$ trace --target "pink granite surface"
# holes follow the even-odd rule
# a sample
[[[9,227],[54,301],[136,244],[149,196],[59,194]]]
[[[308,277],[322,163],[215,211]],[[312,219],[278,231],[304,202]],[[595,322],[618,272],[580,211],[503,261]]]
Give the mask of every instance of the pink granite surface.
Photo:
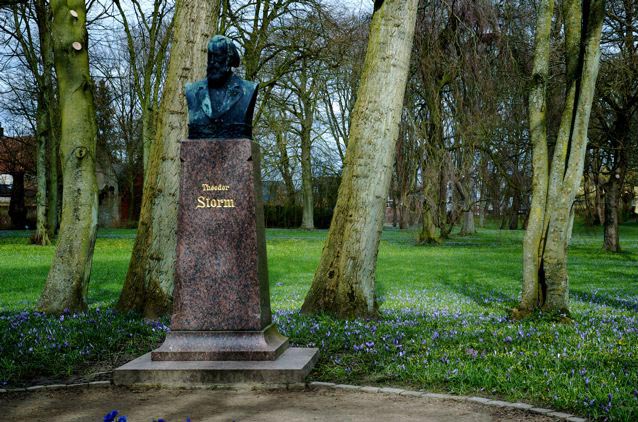
[[[257,157],[258,147],[249,139],[205,140],[182,140],[181,149],[182,171],[180,185],[176,273],[171,331],[260,331],[271,324],[271,315],[267,269],[260,176]]]

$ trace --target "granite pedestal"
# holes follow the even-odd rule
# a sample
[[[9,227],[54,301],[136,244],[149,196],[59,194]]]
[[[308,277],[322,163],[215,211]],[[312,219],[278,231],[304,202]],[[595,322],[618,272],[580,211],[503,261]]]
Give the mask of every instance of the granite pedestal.
[[[258,146],[249,139],[216,139],[212,140],[183,140],[181,146],[181,161],[180,194],[177,233],[177,256],[171,330],[159,348],[115,370],[114,383],[122,385],[143,384],[181,386],[191,383],[284,382],[301,382],[310,371],[318,356],[318,349],[288,348],[288,339],[280,334],[272,323],[267,266]]]

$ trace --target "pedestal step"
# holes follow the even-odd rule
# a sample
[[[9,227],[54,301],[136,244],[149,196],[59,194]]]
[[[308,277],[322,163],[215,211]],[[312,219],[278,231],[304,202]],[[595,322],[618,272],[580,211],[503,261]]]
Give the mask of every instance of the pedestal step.
[[[152,361],[150,352],[116,369],[113,374],[114,385],[176,387],[211,386],[218,384],[273,383],[279,384],[303,382],[317,361],[319,354],[317,348],[288,348],[278,359],[270,361]]]
[[[151,360],[156,361],[208,361],[275,360],[288,348],[288,339],[280,334],[272,323],[262,331],[173,331],[168,334],[164,343],[157,349],[151,352]]]

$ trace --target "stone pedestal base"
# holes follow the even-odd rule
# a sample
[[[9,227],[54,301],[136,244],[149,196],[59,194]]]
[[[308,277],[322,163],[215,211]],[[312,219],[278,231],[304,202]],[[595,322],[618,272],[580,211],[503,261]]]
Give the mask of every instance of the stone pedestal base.
[[[115,370],[113,374],[113,381],[115,385],[137,386],[184,387],[192,387],[213,386],[217,384],[231,384],[254,383],[282,384],[303,382],[318,359],[318,348],[288,348],[278,359],[270,361],[152,361],[150,352]]]
[[[177,331],[168,333],[165,342],[157,349],[150,353],[153,361],[214,361],[275,360],[288,348],[288,339],[280,334],[272,323],[262,331]]]

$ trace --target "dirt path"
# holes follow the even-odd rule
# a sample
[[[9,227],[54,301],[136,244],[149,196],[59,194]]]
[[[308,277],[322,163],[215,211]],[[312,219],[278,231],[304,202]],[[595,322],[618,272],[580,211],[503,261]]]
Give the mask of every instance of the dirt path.
[[[537,422],[552,421],[556,419],[524,412],[457,401],[333,390],[285,391],[177,390],[147,389],[143,390],[110,387],[90,389],[55,390],[21,393],[9,393],[0,395],[0,421],[12,421],[101,422],[105,414],[114,409],[127,416],[129,422],[149,422],[162,416],[168,422],[185,422],[188,415],[195,422],[224,421],[246,422],[251,421],[267,422],[314,421],[392,421],[449,422],[532,421]]]

